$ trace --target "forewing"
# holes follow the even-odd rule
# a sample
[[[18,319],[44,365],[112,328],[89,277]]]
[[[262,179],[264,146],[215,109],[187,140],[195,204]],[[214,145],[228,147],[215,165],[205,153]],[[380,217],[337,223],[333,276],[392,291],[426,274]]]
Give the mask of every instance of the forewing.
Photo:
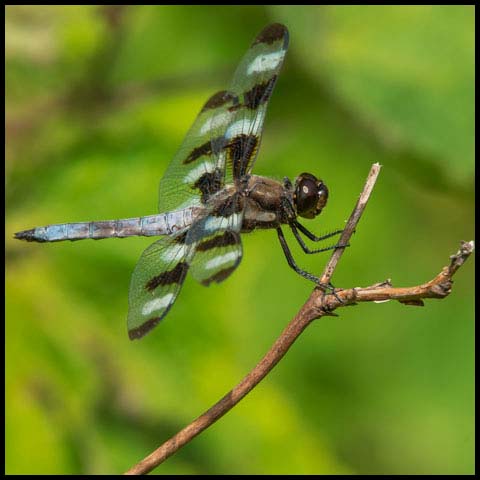
[[[208,197],[221,189],[224,184],[225,154],[223,148],[225,140],[224,135],[225,130],[235,115],[229,108],[234,104],[235,97],[226,91],[221,91],[211,96],[205,104],[188,132],[181,146],[167,168],[166,172],[160,182],[159,193],[159,211],[163,212],[182,209],[187,207],[203,205]]]
[[[159,211],[163,212],[204,205],[210,196],[221,190],[223,186],[251,171],[258,151],[267,104],[272,92],[288,46],[288,30],[282,24],[271,24],[261,31],[241,61],[235,73],[229,90],[217,92],[208,99],[187,134],[180,148],[168,167],[160,183],[159,194]]]
[[[185,244],[185,234],[175,238],[163,237],[151,245],[143,252],[133,272],[129,293],[128,331],[130,339],[135,339],[143,336],[156,326],[158,322],[164,318],[175,301],[189,268],[189,256],[193,253],[191,246]]]
[[[225,184],[229,182],[251,172],[260,144],[263,125],[267,106],[284,59],[288,46],[289,37],[287,28],[283,25],[275,23],[267,26],[256,37],[250,48],[242,59],[235,73],[229,90],[236,98],[234,105],[228,108],[235,111],[235,116],[225,132],[225,149],[227,153],[227,164],[233,168],[227,168]]]

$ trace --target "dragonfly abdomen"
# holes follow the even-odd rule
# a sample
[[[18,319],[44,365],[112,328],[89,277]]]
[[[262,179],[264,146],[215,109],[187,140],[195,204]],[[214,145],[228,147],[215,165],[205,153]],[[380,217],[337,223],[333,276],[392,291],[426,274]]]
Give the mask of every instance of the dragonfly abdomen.
[[[43,226],[15,233],[15,238],[28,241],[43,242],[52,242],[70,240],[116,238],[122,238],[132,236],[155,236],[176,234],[189,227],[193,220],[193,212],[190,208],[183,210],[148,216],[126,219],[58,224]]]

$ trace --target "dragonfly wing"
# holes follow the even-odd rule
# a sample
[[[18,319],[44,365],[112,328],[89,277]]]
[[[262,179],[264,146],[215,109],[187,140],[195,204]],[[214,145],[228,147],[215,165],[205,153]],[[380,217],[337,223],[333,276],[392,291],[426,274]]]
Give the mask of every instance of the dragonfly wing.
[[[289,37],[287,28],[283,25],[275,23],[267,26],[259,33],[237,67],[229,90],[236,98],[236,105],[228,108],[235,110],[235,115],[225,132],[225,148],[227,152],[227,163],[233,167],[226,172],[227,177],[225,183],[229,182],[251,172],[260,146],[262,130],[268,103],[272,93],[288,47]]]
[[[189,268],[189,260],[192,250],[191,246],[185,243],[185,234],[173,238],[165,236],[151,245],[143,252],[134,270],[131,281],[129,295],[128,331],[130,339],[141,338],[158,324],[165,316],[173,304],[180,290]]]
[[[208,99],[187,134],[179,150],[169,165],[160,183],[159,194],[159,212],[179,210],[189,207],[204,206],[202,217],[196,220],[185,235],[172,239],[162,239],[149,247],[142,255],[135,269],[130,286],[128,327],[130,338],[139,338],[155,326],[167,313],[175,301],[189,269],[196,280],[205,285],[225,280],[240,263],[242,255],[240,234],[243,217],[241,178],[250,173],[259,148],[266,109],[288,46],[288,32],[285,26],[272,23],[261,31],[241,61],[235,73],[229,90],[218,92]],[[227,184],[235,184],[229,195],[219,202],[218,195]]]
[[[201,206],[205,204],[208,197],[221,189],[224,185],[225,153],[223,149],[224,143],[224,130],[236,113],[228,109],[234,104],[234,96],[223,90],[211,96],[204,105],[187,134],[180,148],[170,163],[160,182],[159,193],[159,211],[163,212],[181,209],[192,206]]]
[[[241,61],[234,75],[230,89],[218,92],[211,96],[204,105],[187,134],[179,150],[169,165],[160,183],[159,194],[159,211],[163,212],[204,205],[210,196],[221,190],[225,185],[251,171],[258,151],[267,104],[272,92],[288,46],[288,30],[282,24],[271,24],[261,31]]]
[[[238,266],[242,257],[242,247],[240,235],[241,226],[243,221],[243,209],[237,196],[233,196],[222,205],[211,211],[209,215],[195,223],[187,234],[186,243],[191,242],[195,244],[195,253],[191,262],[190,272],[197,281],[206,286],[213,282],[219,283],[227,278]]]

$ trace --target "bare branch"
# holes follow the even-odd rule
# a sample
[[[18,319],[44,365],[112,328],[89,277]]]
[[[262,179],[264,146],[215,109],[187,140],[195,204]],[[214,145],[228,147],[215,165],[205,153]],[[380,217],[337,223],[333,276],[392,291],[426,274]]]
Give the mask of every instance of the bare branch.
[[[366,206],[379,174],[381,166],[377,163],[372,165],[363,189],[340,238],[337,244],[346,245],[355,231],[355,229]],[[334,250],[332,255],[324,270],[321,280],[322,283],[329,283],[338,262],[345,249],[343,248],[339,248]]]
[[[351,305],[361,302],[376,302],[380,303],[391,300],[396,300],[407,305],[423,306],[423,299],[431,298],[434,299],[443,299],[451,293],[452,281],[452,277],[472,253],[474,249],[474,241],[469,242],[461,242],[460,250],[455,254],[450,257],[450,264],[444,267],[438,275],[428,282],[421,285],[410,287],[394,288],[391,284],[390,280],[367,287],[363,288],[359,287],[348,289],[336,290],[336,295],[331,295],[325,296],[324,293],[318,290],[313,292],[311,298],[317,311],[319,317],[325,314],[325,312],[329,313],[341,306]]]
[[[283,357],[298,337],[313,320],[326,315],[334,315],[333,310],[342,306],[355,304],[359,302],[396,300],[409,305],[422,305],[422,298],[443,298],[451,292],[451,277],[465,261],[475,248],[473,242],[462,242],[461,250],[451,257],[451,262],[431,281],[419,286],[403,288],[393,288],[389,280],[366,288],[336,289],[336,295],[327,295],[317,287],[300,310],[287,326],[264,357],[244,378],[241,382],[208,410],[188,425],[129,470],[124,474],[146,474],[173,454],[229,411],[263,379]],[[364,210],[380,170],[380,165],[373,164],[361,195],[348,221],[339,243],[343,244],[348,243]],[[344,249],[340,248],[333,252],[322,276],[322,282],[328,283]]]

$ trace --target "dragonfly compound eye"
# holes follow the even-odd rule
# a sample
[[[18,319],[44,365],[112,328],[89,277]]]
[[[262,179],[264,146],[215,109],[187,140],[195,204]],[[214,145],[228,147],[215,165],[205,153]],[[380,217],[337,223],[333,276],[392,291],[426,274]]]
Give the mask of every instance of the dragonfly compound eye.
[[[318,215],[326,204],[328,197],[328,190],[321,180],[317,179],[314,175],[307,173],[303,173],[296,179],[295,188],[294,199],[298,215],[302,217],[311,219]]]

